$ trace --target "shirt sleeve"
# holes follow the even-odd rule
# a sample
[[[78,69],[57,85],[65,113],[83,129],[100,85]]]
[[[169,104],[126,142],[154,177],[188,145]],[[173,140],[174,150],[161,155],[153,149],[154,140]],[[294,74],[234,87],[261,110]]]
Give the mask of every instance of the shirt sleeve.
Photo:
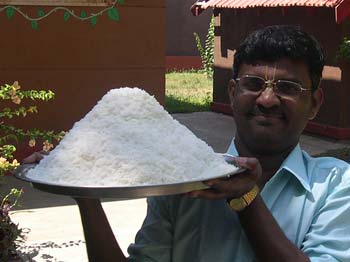
[[[173,240],[172,228],[168,203],[165,197],[153,197],[147,199],[147,215],[141,228],[138,232],[135,239],[135,243],[130,245],[128,249],[129,256],[128,261],[133,262],[171,262],[172,246],[172,238]]]
[[[341,262],[350,261],[350,185],[349,172],[347,172],[346,176],[340,184],[333,189],[329,189],[330,191],[323,205],[314,217],[309,232],[307,233],[303,242],[302,249],[309,257],[311,262]]]

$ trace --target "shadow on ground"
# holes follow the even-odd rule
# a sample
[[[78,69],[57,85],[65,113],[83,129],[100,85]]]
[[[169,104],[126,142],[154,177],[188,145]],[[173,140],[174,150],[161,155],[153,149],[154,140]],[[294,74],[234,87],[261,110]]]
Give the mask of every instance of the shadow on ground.
[[[11,189],[11,188],[15,188],[19,189],[23,188],[24,193],[20,199],[18,205],[13,209],[16,210],[31,209],[35,208],[52,207],[57,206],[72,205],[76,202],[71,198],[67,196],[50,194],[32,188],[30,183],[23,181],[18,179],[13,176],[5,176],[0,184],[0,194],[3,195],[7,194]]]
[[[174,96],[166,96],[166,108],[168,112],[173,113],[189,113],[193,112],[210,111],[210,101],[204,104],[203,103],[199,103],[197,104],[192,101],[188,101],[183,99],[180,99]]]
[[[23,210],[41,208],[54,207],[72,205],[76,205],[76,202],[69,196],[47,193],[33,188],[30,183],[20,180],[13,176],[5,176],[0,184],[0,196],[3,196],[10,192],[11,188],[23,189],[24,193],[22,195],[18,203],[12,210],[16,211]],[[104,202],[114,201],[116,199],[103,199],[103,203]]]
[[[31,244],[23,246],[18,249],[18,255],[22,261],[34,262],[37,261],[52,262],[56,261],[54,262],[60,261],[51,253],[53,250],[53,254],[56,248],[57,249],[72,248],[85,245],[85,242],[82,240],[77,240],[73,241],[69,241],[61,243],[56,243],[52,241],[49,241],[41,243],[36,244]],[[45,251],[50,249],[50,252]],[[52,254],[47,254],[50,253]]]

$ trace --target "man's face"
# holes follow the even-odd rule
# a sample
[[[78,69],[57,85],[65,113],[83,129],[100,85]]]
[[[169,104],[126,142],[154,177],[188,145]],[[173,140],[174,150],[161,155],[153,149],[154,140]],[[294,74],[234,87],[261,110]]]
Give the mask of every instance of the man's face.
[[[231,80],[229,86],[229,93],[234,116],[237,126],[237,130],[236,139],[240,139],[251,150],[259,154],[266,154],[280,152],[290,149],[297,144],[301,133],[309,119],[311,119],[316,115],[323,100],[322,90],[312,91],[303,91],[296,97],[284,97],[276,95],[272,88],[266,88],[260,93],[254,93],[244,90],[239,86],[238,82]],[[278,61],[271,63],[257,61],[254,65],[241,64],[238,74],[238,78],[246,75],[257,76],[269,80],[287,80],[299,83],[306,89],[311,89],[311,80],[309,76],[307,65],[301,62],[294,62],[287,59],[282,59]]]

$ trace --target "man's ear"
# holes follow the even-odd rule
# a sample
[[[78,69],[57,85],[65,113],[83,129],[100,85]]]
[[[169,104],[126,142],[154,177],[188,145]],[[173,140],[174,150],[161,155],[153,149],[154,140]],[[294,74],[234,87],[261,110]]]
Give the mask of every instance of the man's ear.
[[[320,108],[323,103],[324,99],[324,94],[323,89],[319,88],[313,92],[312,95],[312,107],[310,113],[309,120],[310,120],[314,119],[319,111]]]
[[[232,79],[231,78],[228,84],[228,93],[230,101],[230,105],[233,110],[234,107],[234,95],[236,84],[236,82]]]

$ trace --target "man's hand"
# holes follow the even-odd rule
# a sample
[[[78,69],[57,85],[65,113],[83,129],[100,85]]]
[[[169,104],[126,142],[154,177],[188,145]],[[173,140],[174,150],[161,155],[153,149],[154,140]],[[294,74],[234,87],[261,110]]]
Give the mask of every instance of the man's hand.
[[[259,180],[262,174],[262,169],[259,162],[256,158],[236,157],[235,160],[235,164],[240,167],[247,170],[237,175],[234,175],[230,178],[225,180],[219,179],[209,180],[205,182],[205,183],[212,188],[205,190],[195,191],[185,194],[189,197],[195,197],[215,200],[220,199],[235,198],[240,197],[251,190],[255,186],[253,185],[259,184]]]
[[[280,261],[305,262],[310,259],[296,246],[287,238],[272,215],[270,211],[266,206],[261,196],[259,194],[251,204],[242,211],[238,213],[238,217],[248,239],[257,257],[261,261]],[[262,189],[262,167],[256,158],[235,157],[236,165],[246,169],[245,172],[235,175],[226,180],[217,179],[206,181],[206,184],[210,186],[210,189],[190,192],[186,196],[215,200],[219,199],[236,198],[240,197],[251,190],[255,184]]]
[[[45,156],[49,154],[49,153],[45,151],[41,151],[39,152],[35,152],[29,156],[27,157],[22,160],[22,164],[32,164],[36,163],[36,164],[40,162]]]

